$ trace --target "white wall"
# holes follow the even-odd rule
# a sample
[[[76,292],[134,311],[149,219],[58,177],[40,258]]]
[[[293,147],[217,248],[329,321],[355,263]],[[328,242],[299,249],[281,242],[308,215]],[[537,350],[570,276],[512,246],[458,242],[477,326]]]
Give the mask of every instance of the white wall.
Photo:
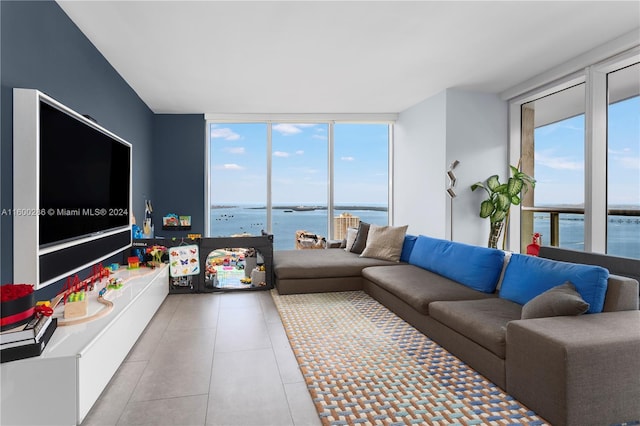
[[[472,92],[456,89],[447,89],[402,112],[395,126],[394,149],[394,225],[409,224],[409,234],[423,234],[439,238],[450,238],[452,230],[453,240],[486,247],[489,231],[489,220],[478,217],[479,207],[483,194],[469,190],[472,184],[496,173],[503,177],[508,172],[507,159],[508,110],[507,103],[494,94]],[[455,190],[458,196],[452,202],[446,192],[447,183],[446,172],[453,160],[461,161],[455,170],[457,181]]]
[[[483,190],[471,191],[470,186],[476,182],[481,181],[494,174],[499,174],[501,182],[505,182],[509,175],[508,162],[508,105],[495,94],[478,93],[455,89],[447,89],[447,122],[446,161],[447,166],[455,160],[461,161],[454,171],[457,177],[456,191],[457,196],[453,201],[453,240],[478,245],[487,245],[489,230],[489,220],[479,218],[479,207],[486,194]]]
[[[393,224],[398,225],[409,224],[408,232],[415,235],[422,234],[438,238],[445,238],[445,208],[446,198],[444,184],[444,166],[446,155],[446,92],[443,91],[401,113],[394,127],[394,151],[393,155],[394,169],[393,173],[394,197]]]

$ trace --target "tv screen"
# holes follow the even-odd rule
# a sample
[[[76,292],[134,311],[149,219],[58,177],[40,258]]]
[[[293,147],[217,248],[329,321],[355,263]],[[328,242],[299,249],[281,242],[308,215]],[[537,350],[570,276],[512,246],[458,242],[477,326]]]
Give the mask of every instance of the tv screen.
[[[94,235],[129,225],[130,205],[130,172],[131,150],[129,145],[89,124],[45,102],[40,99],[39,191],[39,244],[41,248],[87,236]]]

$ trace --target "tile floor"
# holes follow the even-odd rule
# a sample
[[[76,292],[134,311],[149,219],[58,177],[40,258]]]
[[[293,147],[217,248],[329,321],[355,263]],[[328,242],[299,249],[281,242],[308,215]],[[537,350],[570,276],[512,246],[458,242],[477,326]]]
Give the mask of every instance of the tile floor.
[[[319,420],[285,333],[278,312],[268,291],[253,291],[206,294],[174,294],[168,296],[101,396],[81,425],[238,425],[249,426],[320,425]]]

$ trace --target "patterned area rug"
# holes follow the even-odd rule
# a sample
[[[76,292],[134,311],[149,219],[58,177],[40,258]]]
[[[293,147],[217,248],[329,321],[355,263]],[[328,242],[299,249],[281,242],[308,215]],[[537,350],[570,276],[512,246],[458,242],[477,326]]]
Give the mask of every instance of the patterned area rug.
[[[363,292],[349,292],[291,295],[278,295],[276,290],[271,292],[279,311],[292,347],[322,422],[326,425],[364,424],[405,425],[416,424],[445,425],[542,425],[547,423],[472,369]]]

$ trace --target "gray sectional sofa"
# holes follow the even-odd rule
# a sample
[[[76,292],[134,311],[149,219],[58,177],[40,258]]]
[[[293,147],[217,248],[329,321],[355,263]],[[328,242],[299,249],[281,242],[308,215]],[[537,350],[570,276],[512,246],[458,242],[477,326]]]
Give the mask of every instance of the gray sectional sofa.
[[[515,254],[506,259],[505,252],[421,236],[406,236],[399,262],[366,258],[342,249],[284,251],[274,252],[275,287],[282,294],[334,291],[363,290],[548,421],[558,425],[602,425],[640,421],[640,321],[638,280],[612,274],[602,267],[564,262]],[[577,307],[588,312],[583,315],[569,315]]]

